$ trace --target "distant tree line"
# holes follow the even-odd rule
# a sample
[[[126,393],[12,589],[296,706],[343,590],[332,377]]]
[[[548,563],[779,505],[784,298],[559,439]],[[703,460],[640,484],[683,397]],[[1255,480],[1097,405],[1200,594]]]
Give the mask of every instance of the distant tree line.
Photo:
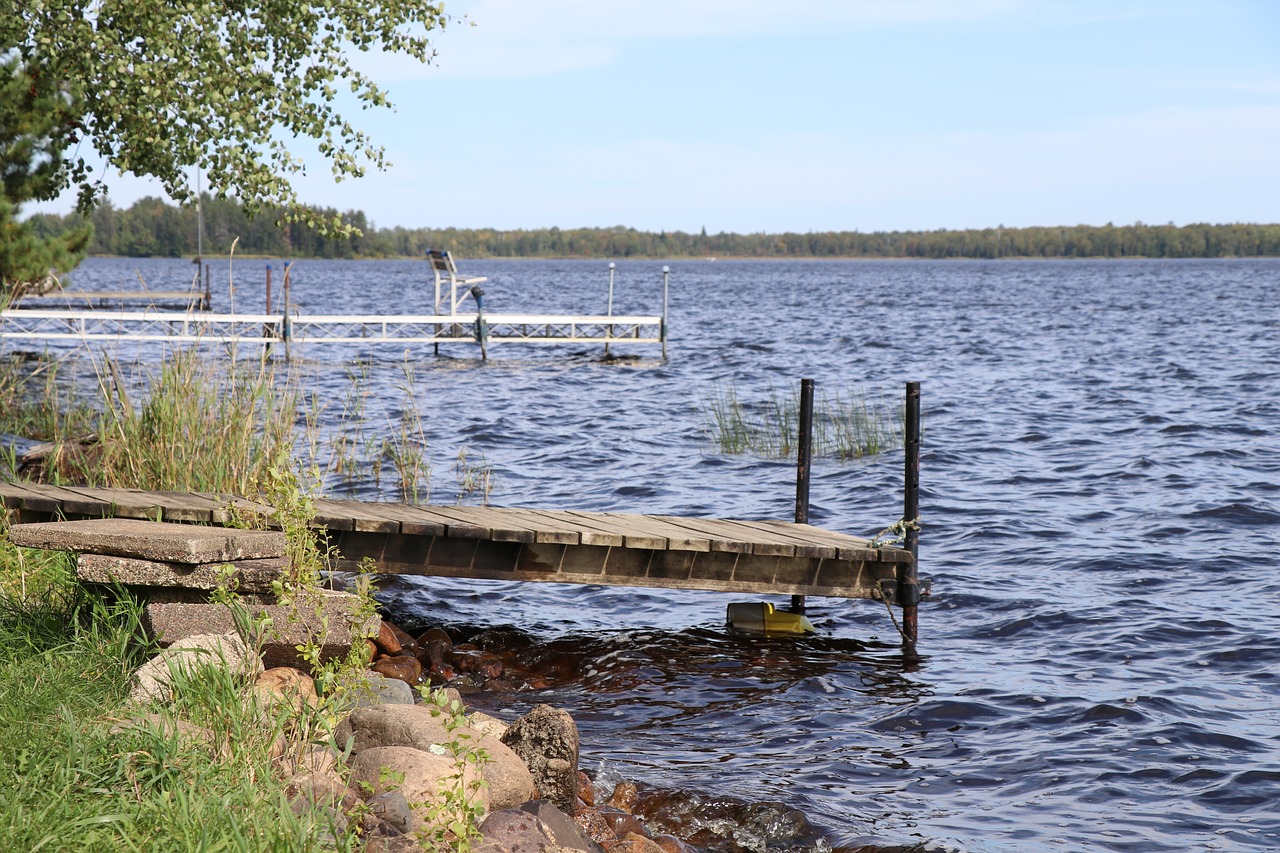
[[[624,227],[561,229],[377,228],[362,211],[314,210],[322,218],[338,217],[364,233],[351,239],[328,237],[302,223],[287,223],[272,209],[251,220],[236,201],[207,195],[203,198],[204,252],[209,256],[228,254],[235,239],[237,253],[278,257],[349,258],[421,257],[428,248],[449,250],[466,258],[494,257],[687,258],[705,257],[794,258],[1192,258],[1280,256],[1280,224],[1113,225],[876,232],[855,231],[764,234],[649,232]],[[89,253],[128,256],[189,256],[197,253],[197,213],[194,205],[177,207],[155,198],[144,198],[123,209],[104,202],[88,218],[94,232]],[[85,220],[78,215],[38,214],[27,221],[33,232],[49,238],[84,226]]]

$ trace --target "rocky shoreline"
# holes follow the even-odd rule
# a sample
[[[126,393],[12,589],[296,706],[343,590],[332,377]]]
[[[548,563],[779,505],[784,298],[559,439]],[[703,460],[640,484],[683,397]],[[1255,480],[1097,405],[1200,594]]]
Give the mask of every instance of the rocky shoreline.
[[[295,810],[318,810],[335,833],[353,833],[369,853],[406,853],[434,849],[431,841],[452,842],[449,820],[482,817],[472,849],[492,853],[575,850],[587,853],[692,853],[699,848],[672,834],[653,834],[640,818],[640,789],[630,782],[617,783],[607,797],[599,797],[593,780],[579,766],[578,729],[569,712],[540,704],[510,724],[482,712],[467,711],[457,690],[418,691],[421,674],[409,679],[386,675],[384,669],[411,674],[417,669],[405,659],[421,656],[444,663],[472,650],[445,650],[437,628],[427,632],[425,644],[384,621],[375,644],[377,657],[363,684],[353,689],[354,704],[335,729],[330,743],[290,752],[284,744],[271,756]],[[136,672],[130,697],[139,704],[173,701],[173,674],[215,659],[233,673],[252,679],[251,697],[269,710],[283,705],[303,713],[318,702],[314,681],[302,670],[286,666],[264,669],[261,658],[234,633],[195,635],[168,647]],[[119,728],[157,724],[158,715],[142,714]],[[183,726],[180,735],[209,741],[211,733]]]

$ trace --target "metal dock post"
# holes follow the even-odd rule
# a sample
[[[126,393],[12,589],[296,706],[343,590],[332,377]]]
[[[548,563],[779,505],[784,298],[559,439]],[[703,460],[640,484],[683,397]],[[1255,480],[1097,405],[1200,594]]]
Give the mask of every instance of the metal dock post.
[[[904,463],[904,548],[912,553],[913,561],[897,569],[897,596],[903,612],[903,650],[905,658],[913,659],[917,656],[916,647],[918,639],[918,606],[921,596],[918,574],[920,441],[921,437],[920,381],[906,382],[905,407]]]
[[[660,333],[662,353],[662,357],[664,361],[667,359],[667,328],[668,306],[669,280],[669,266],[664,265],[662,269],[663,275],[663,297],[661,321]]]
[[[615,262],[610,262],[608,267],[609,271],[608,284],[608,298],[606,315],[612,318],[613,308],[615,266]],[[604,352],[607,359],[610,354],[610,346],[609,341],[613,335],[613,326],[609,324],[606,339],[605,348]]]
[[[795,513],[794,518],[796,524],[807,524],[809,506],[814,394],[814,380],[810,378],[801,378],[800,411],[798,442]],[[805,595],[791,595],[791,609],[796,612],[805,613]]]

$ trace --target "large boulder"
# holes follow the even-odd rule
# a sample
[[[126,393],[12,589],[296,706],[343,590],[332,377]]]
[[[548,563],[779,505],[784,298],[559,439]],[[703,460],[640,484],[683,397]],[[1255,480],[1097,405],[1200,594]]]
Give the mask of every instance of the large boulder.
[[[579,740],[576,724],[567,712],[547,705],[537,705],[527,714],[514,722],[502,736],[502,742],[511,748],[527,765],[542,796],[549,800],[565,813],[571,814],[575,811],[579,785],[578,774]]]
[[[483,777],[488,784],[490,800],[494,807],[500,809],[517,805],[537,797],[537,789],[529,770],[519,756],[497,739],[464,723],[450,730],[446,724],[447,715],[432,705],[381,705],[354,710],[335,730],[335,742],[341,750],[350,742],[352,752],[358,755],[372,748],[396,746],[408,746],[431,752],[451,754],[450,744],[457,744],[462,750],[473,746],[488,752],[489,760],[482,768]]]
[[[263,670],[262,663],[258,656],[248,650],[242,640],[234,633],[193,635],[166,649],[135,671],[130,697],[132,702],[169,701],[172,697],[172,681],[175,673],[192,674],[202,667],[216,667],[225,669],[247,681],[256,678]]]
[[[381,746],[364,750],[355,755],[350,762],[352,784],[374,796],[395,790],[403,795],[412,812],[411,832],[415,833],[431,824],[433,807],[447,807],[447,796],[453,791],[466,805],[479,805],[484,812],[489,810],[489,791],[480,783],[480,773],[470,764],[459,767],[454,757],[408,746]]]

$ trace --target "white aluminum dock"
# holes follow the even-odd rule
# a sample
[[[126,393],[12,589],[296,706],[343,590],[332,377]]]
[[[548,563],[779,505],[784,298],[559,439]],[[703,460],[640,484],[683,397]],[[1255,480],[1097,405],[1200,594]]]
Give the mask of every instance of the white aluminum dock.
[[[96,307],[11,307],[0,312],[0,341],[42,341],[99,345],[125,342],[196,345],[283,346],[288,354],[292,347],[330,344],[406,346],[428,344],[463,343],[479,344],[482,357],[487,357],[487,346],[502,344],[603,344],[607,354],[611,345],[659,345],[666,356],[669,267],[663,267],[663,302],[661,315],[613,315],[613,264],[609,270],[609,299],[605,315],[485,313],[479,284],[488,279],[459,277],[448,252],[433,255],[435,279],[435,313],[423,315],[398,314],[376,315],[299,314],[289,300],[288,271],[285,277],[285,310],[271,313],[268,279],[267,313],[214,313],[190,304],[186,310],[135,309]],[[470,298],[476,310],[467,312],[457,310]],[[121,299],[121,291],[101,294],[107,299]],[[60,295],[82,298],[87,292]]]

